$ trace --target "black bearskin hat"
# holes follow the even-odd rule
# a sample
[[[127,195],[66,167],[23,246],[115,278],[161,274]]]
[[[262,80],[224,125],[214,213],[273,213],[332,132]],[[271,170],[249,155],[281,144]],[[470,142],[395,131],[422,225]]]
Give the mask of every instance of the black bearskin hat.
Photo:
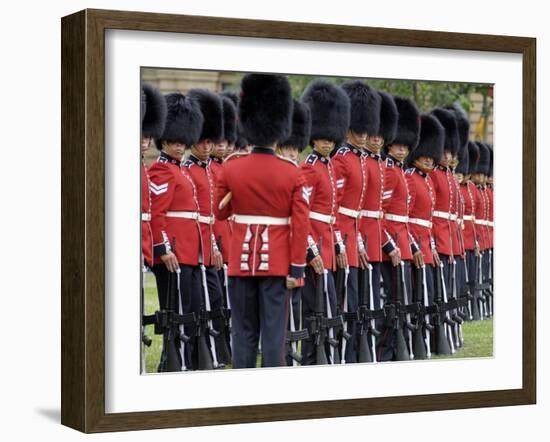
[[[422,114],[420,117],[420,129],[419,142],[417,148],[409,154],[407,161],[412,165],[413,161],[418,158],[423,156],[432,158],[436,164],[439,162],[443,154],[443,149],[445,138],[445,131],[439,120],[432,115],[428,114]]]
[[[480,152],[479,161],[477,165],[476,172],[481,174],[488,175],[489,171],[490,163],[490,152],[488,147],[484,143],[476,142]]]
[[[460,173],[464,175],[467,175],[469,170],[469,158],[468,143],[465,144],[465,145],[461,147],[458,153],[458,164],[456,168],[455,169],[455,173]]]
[[[398,120],[396,136],[391,144],[405,145],[409,147],[410,152],[415,149],[418,144],[420,132],[420,113],[415,103],[411,99],[395,96],[394,101],[396,105],[398,113]]]
[[[243,135],[243,130],[240,124],[238,114],[238,110],[240,101],[239,96],[236,92],[232,91],[224,91],[220,94],[230,99],[234,104],[237,111],[237,116],[236,114],[237,122],[236,128],[237,136],[235,143],[235,147],[238,149],[243,149],[249,144]]]
[[[167,107],[167,114],[166,123],[164,131],[159,139],[154,140],[157,148],[161,150],[162,141],[178,142],[190,147],[199,141],[200,136],[204,122],[204,118],[199,105],[196,101],[180,93],[170,93],[165,96]]]
[[[370,136],[379,134],[380,122],[381,97],[376,90],[359,80],[351,80],[345,82],[341,85],[342,89],[346,92],[350,100],[350,124],[349,129],[356,133],[366,133]]]
[[[478,144],[472,141],[469,141],[467,144],[469,156],[469,161],[468,174],[472,174],[476,172],[480,155]]]
[[[310,140],[317,140],[322,139],[333,141],[338,145],[345,141],[346,135],[350,122],[350,101],[347,95],[342,88],[324,80],[316,80],[309,84],[302,97],[302,101],[308,106],[311,112],[311,131]]]
[[[395,138],[397,132],[398,114],[398,110],[392,96],[386,92],[378,91],[381,97],[380,119],[379,134],[383,137],[385,145],[391,144]]]
[[[451,106],[446,106],[445,109],[450,110],[454,112],[457,123],[457,127],[459,143],[459,147],[462,148],[462,147],[466,148],[468,142],[470,127],[469,119],[464,109],[458,104],[455,104]]]
[[[153,88],[150,84],[144,83],[142,86],[141,105],[142,136],[151,137],[155,139],[159,138],[162,134],[165,128],[167,112],[167,106],[165,98],[157,89]]]
[[[454,112],[447,109],[440,108],[436,108],[431,112],[439,121],[443,126],[445,130],[445,137],[444,150],[450,150],[453,156],[457,155],[458,153],[460,143],[459,138],[457,124],[457,120],[455,116]]]
[[[246,74],[241,81],[241,94],[239,108],[239,120],[245,137],[249,143],[261,147],[265,147],[286,139],[291,135],[292,114],[293,107],[290,84],[286,76],[271,74]]]
[[[199,105],[204,118],[204,122],[199,140],[209,140],[215,143],[221,142],[224,138],[223,128],[224,130],[223,119],[223,109],[221,97],[215,93],[205,89],[191,89],[186,96],[197,101]]]
[[[310,140],[311,126],[311,113],[309,107],[305,104],[297,100],[293,100],[292,128],[290,137],[283,141],[279,142],[280,146],[294,147],[301,152],[308,144]]]
[[[226,96],[222,95],[223,125],[223,131],[225,140],[230,144],[235,144],[237,137],[237,112],[236,107],[234,103],[231,99]]]

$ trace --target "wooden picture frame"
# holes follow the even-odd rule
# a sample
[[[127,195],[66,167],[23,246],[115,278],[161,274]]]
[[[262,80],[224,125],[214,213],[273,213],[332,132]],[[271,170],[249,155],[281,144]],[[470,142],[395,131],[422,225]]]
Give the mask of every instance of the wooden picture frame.
[[[97,432],[317,418],[529,404],[536,402],[536,71],[536,40],[532,38],[332,25],[100,10],[84,10],[62,19],[62,401],[61,420],[63,424],[84,432]],[[522,389],[486,391],[261,405],[109,414],[105,412],[105,144],[105,33],[107,29],[154,31],[281,39],[500,52],[521,54],[523,69],[523,257]]]

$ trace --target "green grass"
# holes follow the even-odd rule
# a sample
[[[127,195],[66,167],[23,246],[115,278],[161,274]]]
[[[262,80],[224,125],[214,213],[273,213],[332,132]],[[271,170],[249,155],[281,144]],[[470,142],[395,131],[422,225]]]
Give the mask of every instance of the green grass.
[[[454,355],[448,356],[441,356],[433,355],[432,359],[487,357],[492,356],[493,352],[493,319],[481,321],[465,322],[463,325],[464,346],[457,351]],[[146,332],[152,339],[152,345],[146,349],[146,373],[154,373],[157,371],[157,367],[162,347],[162,335],[154,335],[154,327],[151,325],[146,327]],[[145,283],[145,314],[152,314],[159,308],[154,275],[150,272],[146,274]],[[260,358],[258,358],[257,366],[260,367]]]
[[[463,322],[463,328],[464,346],[457,351],[454,355],[446,356],[432,356],[433,359],[454,358],[488,357],[493,355],[493,318],[481,321]]]

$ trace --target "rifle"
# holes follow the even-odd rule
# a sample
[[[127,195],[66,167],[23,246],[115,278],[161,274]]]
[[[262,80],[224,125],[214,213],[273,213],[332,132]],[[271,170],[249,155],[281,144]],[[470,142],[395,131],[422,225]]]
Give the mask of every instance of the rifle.
[[[198,346],[199,370],[214,369],[221,368],[217,358],[217,351],[215,339],[221,333],[213,328],[211,307],[209,291],[207,286],[206,269],[204,264],[200,264],[201,275],[204,294],[204,303],[201,302],[201,309],[199,317],[198,337],[199,341]],[[210,346],[209,350],[206,340],[206,335],[208,335]]]
[[[441,266],[436,266],[436,275],[434,279],[435,289],[434,306],[430,310],[433,314],[434,323],[436,339],[436,353],[440,355],[447,355],[451,354],[451,349],[446,334],[446,325],[444,324],[442,316],[444,312],[442,306],[442,279],[439,274],[441,271]]]
[[[226,364],[230,363],[232,358],[231,349],[231,313],[229,305],[230,304],[228,282],[227,265],[224,263],[221,271],[223,281],[222,304],[220,311],[220,316],[222,320],[222,326],[220,331],[219,348],[219,357],[221,361]],[[218,238],[218,247],[221,254],[222,252],[222,240],[220,235]]]
[[[407,330],[409,347],[409,356],[411,360],[414,359],[413,342],[413,338],[412,333],[416,331],[417,327],[411,322],[411,311],[418,312],[417,306],[414,305],[410,306],[409,303],[407,286],[405,278],[405,263],[401,260],[399,265],[401,272],[401,280],[403,296],[403,300],[405,313],[405,321],[404,325]]]
[[[464,343],[462,331],[462,325],[463,319],[458,313],[458,300],[457,296],[456,275],[456,261],[453,256],[451,279],[451,283],[452,291],[451,302],[452,306],[456,306],[456,308],[453,308],[451,318],[453,320],[454,324],[452,328],[455,348],[461,347]]]
[[[328,276],[328,270],[324,269],[323,276],[324,283],[323,284],[325,296],[327,316],[328,338],[327,340],[329,344],[330,356],[330,364],[340,364],[340,357],[338,347],[339,341],[335,338],[334,329],[336,327],[343,327],[342,317],[338,315],[333,317],[332,310],[330,303],[327,278]]]
[[[426,267],[424,264],[421,268],[422,288],[423,295],[424,317],[424,328],[426,348],[426,357],[431,360],[431,345],[430,334],[434,327],[431,325],[429,320],[430,316],[427,310],[429,307],[428,292],[427,288],[426,275]]]
[[[308,333],[313,339],[313,351],[315,354],[316,365],[321,365],[330,363],[334,365],[336,358],[339,362],[339,358],[335,353],[338,342],[334,337],[333,328],[343,324],[341,316],[331,317],[329,297],[328,298],[327,277],[328,272],[325,268],[322,273],[316,275],[316,285],[313,316],[308,318]],[[325,345],[327,342],[330,347],[330,362],[327,356]],[[322,250],[322,238],[319,242],[318,250]],[[327,304],[327,310],[325,310],[325,300]]]
[[[152,343],[152,339],[146,334],[146,330],[145,323],[146,318],[144,314],[144,307],[145,285],[145,280],[146,268],[144,264],[142,267],[142,281],[140,301],[141,327],[141,345],[142,343],[141,352],[141,373],[146,372],[146,349],[150,347]]]
[[[456,324],[451,318],[449,311],[450,307],[447,298],[447,287],[445,284],[445,279],[443,273],[443,264],[444,263],[440,262],[437,272],[439,272],[438,279],[441,283],[440,288],[442,296],[440,299],[440,310],[443,314],[443,329],[451,350],[451,354],[455,354],[455,349],[453,336],[453,332],[452,327]]]
[[[493,302],[494,298],[493,285],[493,253],[492,249],[487,250],[489,254],[488,261],[488,278],[486,282],[488,286],[486,290],[487,304],[489,317],[493,317]]]
[[[482,271],[483,265],[483,254],[480,250],[480,255],[476,258],[477,260],[478,274],[478,284],[476,292],[476,302],[478,302],[479,309],[480,313],[480,319],[483,320],[485,319],[487,313],[486,304],[486,299],[483,292],[484,290],[483,275]]]
[[[369,262],[366,268],[359,269],[359,302],[357,316],[359,335],[359,343],[358,362],[377,362],[376,357],[376,338],[381,334],[376,328],[375,319],[384,317],[384,309],[374,309],[374,297],[372,287],[372,266]],[[358,234],[358,242],[359,250],[366,250],[367,236],[364,241]],[[367,292],[369,297],[367,300]]]
[[[302,357],[297,351],[297,342],[308,338],[309,334],[307,329],[296,330],[293,307],[293,297],[297,290],[295,287],[295,289],[291,289],[289,299],[290,323],[290,330],[287,334],[286,340],[287,348],[287,356],[291,359],[292,366],[296,366],[302,362]]]
[[[416,272],[416,289],[414,293],[413,305],[415,306],[416,316],[415,326],[413,340],[413,350],[414,358],[423,360],[424,359],[430,358],[429,339],[429,332],[426,326],[425,304],[427,301],[427,294],[424,294],[424,284],[423,271],[425,271],[425,266],[419,268],[415,268]],[[426,298],[423,304],[422,295]]]
[[[408,349],[403,332],[403,327],[401,323],[403,319],[404,313],[402,307],[403,294],[405,289],[403,282],[402,266],[398,265],[396,268],[396,300],[393,301],[394,310],[389,318],[392,318],[394,331],[396,338],[396,360],[401,361],[410,360],[411,356]],[[409,322],[409,318],[407,318],[407,322]]]
[[[346,364],[346,352],[348,340],[352,338],[352,336],[348,331],[348,321],[355,319],[355,315],[348,312],[347,285],[350,271],[349,266],[344,269],[338,269],[336,275],[336,287],[337,299],[339,299],[338,295],[343,293],[343,302],[338,301],[337,306],[342,305],[342,310],[336,312],[342,316],[343,322],[341,337],[342,346],[341,349],[341,364]]]

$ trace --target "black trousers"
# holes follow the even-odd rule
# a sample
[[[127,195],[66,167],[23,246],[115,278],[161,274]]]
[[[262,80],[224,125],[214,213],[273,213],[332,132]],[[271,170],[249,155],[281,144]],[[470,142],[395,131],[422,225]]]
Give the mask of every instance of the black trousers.
[[[290,307],[289,311],[288,330],[291,331],[291,319],[294,319],[293,324],[295,332],[296,331],[300,330],[302,326],[301,315],[301,304],[302,288],[298,287],[289,291],[289,298]],[[293,360],[287,353],[286,358],[286,365],[291,366],[293,365]],[[296,347],[298,350],[298,343],[296,343]],[[290,313],[292,313],[292,318],[290,314]]]
[[[286,350],[286,332],[288,324],[289,293],[286,287],[286,278],[282,276],[273,276],[269,277],[229,277],[229,293],[232,311],[232,329],[231,333],[233,345],[232,358],[233,368],[255,368],[259,341],[261,335],[262,367],[284,366]]]
[[[315,307],[317,280],[317,275],[311,267],[306,267],[306,273],[305,284],[302,291],[302,316],[304,320],[304,324],[308,327],[308,318],[311,318],[315,312]],[[315,356],[314,337],[302,341],[302,365],[315,365]],[[334,277],[331,271],[327,272],[327,283],[326,287],[328,294],[330,309],[333,317],[336,316],[336,291]],[[328,310],[325,293],[323,293],[323,305],[326,313]],[[329,361],[330,349],[327,343],[325,349],[327,357]]]
[[[359,268],[350,266],[347,283],[347,309],[349,313],[357,313],[359,302]],[[358,360],[358,339],[359,341],[357,322],[353,320],[349,320],[346,325],[346,330],[351,336],[349,340],[346,343],[345,359],[346,363],[356,363]]]
[[[397,268],[392,265],[391,261],[386,261],[381,264],[381,269],[383,284],[387,298],[385,302],[392,303],[398,302],[404,305],[407,305],[413,302],[413,295],[411,273],[411,263],[408,261],[403,261],[403,268],[404,284],[397,279]],[[394,325],[385,321],[381,328],[382,334],[379,339],[377,345],[377,361],[390,361],[394,359],[396,347],[396,338]],[[401,292],[401,296],[398,296],[397,287],[399,283],[402,287]],[[408,340],[408,333],[403,324],[403,331],[405,335],[405,339]]]
[[[205,308],[206,295],[204,279],[206,279],[206,287],[208,290],[211,311],[219,311],[221,304],[221,288],[217,273],[214,267],[207,267],[204,272],[206,278],[203,277],[202,272],[200,267],[180,264],[179,296],[172,300],[172,309],[177,312],[181,309],[182,313],[187,313],[194,312],[198,319],[201,309]],[[157,283],[160,309],[167,308],[169,272],[164,264],[154,265],[153,270]],[[184,334],[192,338],[185,346],[185,364],[187,369],[198,369],[198,356],[196,350],[196,341],[194,338],[197,333],[196,325],[188,325],[184,327]],[[213,320],[213,329],[219,331],[223,325],[223,321],[219,318]],[[181,344],[177,338],[176,345],[180,346]],[[215,343],[220,338],[216,337]],[[210,346],[210,339],[207,344]]]
[[[172,294],[168,293],[170,273],[164,264],[157,264],[152,269],[155,276],[160,309],[171,309],[176,312],[189,313],[194,311],[198,312],[200,308],[200,299],[198,295],[200,292],[200,278],[198,266],[193,266],[180,264],[179,283],[179,291],[177,286],[173,288]],[[185,347],[185,364],[187,368],[191,368],[191,360],[190,355],[193,353],[194,343],[192,339]],[[182,365],[181,356],[182,344],[177,337],[173,342],[176,348],[180,365]],[[184,333],[188,336],[194,336],[195,332],[195,325],[184,326]],[[163,351],[168,351],[164,348]]]

